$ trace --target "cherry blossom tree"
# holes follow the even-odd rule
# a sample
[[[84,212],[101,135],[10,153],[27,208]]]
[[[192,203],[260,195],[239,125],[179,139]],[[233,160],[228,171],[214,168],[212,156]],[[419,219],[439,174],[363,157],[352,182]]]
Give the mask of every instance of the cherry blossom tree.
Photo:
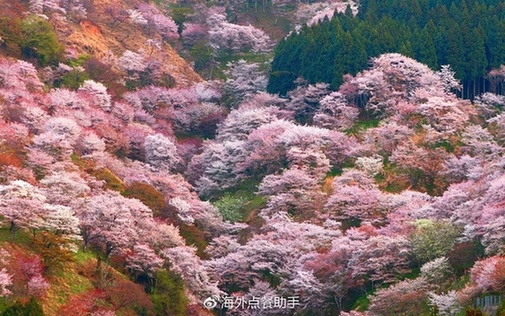
[[[401,281],[385,289],[378,290],[374,296],[370,300],[370,306],[369,310],[372,315],[397,315],[403,313],[417,313],[428,300],[427,292],[429,288],[427,282],[422,278],[418,278],[413,280],[407,280]]]
[[[316,179],[321,180],[325,178],[327,173],[330,171],[331,167],[330,161],[323,151],[316,146],[311,146],[304,150],[299,147],[294,146],[287,151],[286,156],[290,168],[305,170],[308,174]]]
[[[167,249],[160,254],[165,258],[168,259],[171,265],[171,270],[181,275],[187,286],[190,289],[196,294],[199,299],[204,299],[212,295],[218,295],[222,292],[217,288],[216,284],[212,282],[202,260],[195,254],[196,250],[195,248],[187,246],[180,246]]]
[[[210,136],[215,134],[218,124],[225,118],[225,109],[217,104],[208,102],[202,102],[204,103],[190,105],[179,109],[173,109],[172,111],[174,118],[174,129],[180,133],[198,133],[206,136]]]
[[[436,73],[441,79],[443,83],[443,86],[444,92],[448,93],[452,92],[456,90],[459,91],[462,87],[459,81],[454,77],[455,73],[452,69],[450,65],[442,65],[440,71]]]
[[[297,121],[303,124],[308,123],[312,123],[312,118],[320,107],[320,101],[326,96],[325,109],[321,110],[333,114],[337,114],[338,109],[334,108],[330,109],[333,103],[328,95],[329,93],[329,84],[323,83],[318,83],[314,85],[308,85],[303,82],[296,88],[288,93],[289,100],[285,105],[286,109],[294,112]],[[335,103],[338,103],[338,95],[333,94]],[[351,116],[351,121],[353,114],[347,111]]]
[[[43,150],[48,154],[57,157],[62,157],[69,156],[72,150],[72,146],[76,143],[82,129],[78,125],[74,120],[61,117],[52,117],[46,121],[43,127],[42,133],[36,136],[33,141],[36,148]]]
[[[454,289],[444,294],[437,294],[430,291],[429,296],[430,305],[436,306],[439,315],[454,315],[458,313],[462,308],[461,303],[460,305],[458,294]]]
[[[86,80],[83,84],[78,90],[85,92],[92,96],[96,99],[95,103],[105,111],[111,111],[111,96],[108,94],[107,89],[102,83],[91,80]]]
[[[2,196],[0,203],[0,213],[3,217],[3,220],[9,224],[9,228],[13,238],[18,230],[21,228],[26,229],[35,229],[39,227],[39,219],[43,212],[43,203],[45,202],[46,198],[40,191],[39,189],[24,181],[20,180],[16,180],[7,185],[0,185],[0,196]]]
[[[376,188],[364,188],[355,185],[349,186],[336,186],[333,193],[324,207],[325,211],[329,213],[329,216],[338,220],[380,221],[386,214],[386,210],[383,203],[384,199],[383,194]]]
[[[208,197],[218,192],[231,187],[236,184],[238,180],[234,172],[236,165],[242,161],[245,157],[243,146],[243,142],[239,141],[226,141],[222,143],[214,141],[205,141],[202,154],[193,157],[190,164],[188,172],[189,176],[195,183],[200,196]]]
[[[127,262],[126,266],[135,276],[146,275],[148,278],[148,286],[152,288],[152,281],[154,277],[154,273],[163,266],[164,260],[157,255],[152,248],[145,244],[138,244],[133,247],[132,253],[128,255],[126,260]]]
[[[302,3],[297,6],[296,12],[296,16],[297,22],[301,25],[306,22],[309,26],[322,21],[326,17],[329,19],[331,19],[336,11],[340,13],[344,13],[346,12],[348,5],[352,12],[354,16],[358,11],[358,4],[353,1],[329,2],[321,1],[323,2],[306,3]],[[276,0],[275,3],[276,5],[280,5],[285,2],[281,0]]]
[[[268,81],[267,76],[259,69],[261,64],[255,63],[247,63],[245,60],[241,59],[236,62],[231,62],[227,64],[227,69],[225,72],[227,79],[224,84],[223,89],[224,95],[228,100],[229,105],[233,107],[255,94],[266,90],[267,82]]]
[[[301,218],[309,218],[314,216],[313,212],[320,207],[321,200],[324,200],[323,193],[318,189],[318,181],[302,170],[298,169],[287,169],[280,175],[266,175],[258,188],[258,193],[262,195],[268,196],[268,202],[267,207],[261,211],[262,218],[269,218],[281,215],[285,215],[289,214]]]
[[[410,136],[414,134],[413,130],[406,126],[390,120],[386,120],[381,122],[378,127],[369,129],[364,133],[363,138],[365,143],[373,147],[378,153],[386,156],[390,156],[395,149],[401,144],[407,141]]]
[[[429,284],[442,284],[447,278],[451,273],[451,269],[449,261],[446,257],[440,257],[426,263],[421,267],[421,276],[426,279]]]
[[[208,29],[205,25],[193,23],[185,22],[184,24],[184,28],[181,34],[181,35],[183,42],[189,46],[191,46],[195,45],[199,42],[206,40],[208,37]]]
[[[79,223],[78,219],[70,208],[65,206],[59,205],[43,204],[44,213],[41,217],[39,228],[51,231],[55,233],[55,234],[71,241],[81,240],[80,234]]]
[[[145,139],[144,145],[146,153],[146,161],[152,166],[157,169],[171,170],[178,164],[179,158],[177,154],[177,149],[174,143],[167,138],[163,135],[158,133],[153,135],[147,136]]]
[[[217,133],[216,140],[226,140],[230,141],[239,140],[243,141],[247,139],[250,133],[262,125],[275,121],[277,118],[275,108],[241,106],[237,109],[231,111],[223,122],[219,127]]]
[[[60,6],[60,1],[58,0],[50,0],[46,1],[38,0],[30,0],[29,3],[29,8],[32,13],[37,14],[45,14],[56,13],[65,14],[66,10],[61,7]]]
[[[8,288],[8,287],[12,285],[12,276],[9,274],[7,272],[5,268],[4,267],[1,271],[0,269],[0,297],[5,297],[12,293],[11,292]]]
[[[139,5],[138,11],[146,22],[145,24],[160,34],[164,39],[168,40],[179,39],[178,28],[176,24],[171,17],[164,14],[155,7],[149,4],[143,3]]]
[[[82,20],[87,18],[87,10],[82,1],[83,0],[61,0],[60,3],[61,3],[61,7],[65,9],[67,18],[72,21],[74,22],[78,22]]]
[[[43,186],[42,190],[47,198],[47,202],[54,204],[70,205],[72,201],[79,197],[82,197],[89,194],[91,190],[87,183],[78,173],[72,172],[56,172],[40,180]]]
[[[43,297],[46,293],[50,286],[49,282],[41,275],[36,275],[31,278],[28,282],[27,287],[28,285],[28,293],[32,296],[39,298]]]
[[[138,200],[125,198],[117,193],[108,191],[109,192],[87,198],[82,198],[76,201],[75,209],[77,210],[77,216],[80,221],[80,227],[85,248],[92,243],[97,243],[103,247],[107,258],[113,253],[123,253],[137,242],[140,242],[146,238],[144,234],[151,231],[154,226],[154,222],[152,218],[152,211]]]
[[[152,231],[151,239],[149,242],[152,246],[154,250],[159,252],[162,248],[169,247],[181,246],[185,245],[185,241],[180,234],[178,227],[171,224],[161,223],[157,223],[153,232]]]
[[[84,132],[81,136],[79,141],[75,148],[80,154],[85,155],[90,155],[104,152],[106,148],[105,141],[93,132]]]
[[[44,269],[42,258],[38,255],[29,255],[21,251],[11,250],[9,250],[11,255],[5,259],[6,269],[16,277],[12,279],[11,287],[12,293],[17,296],[35,296],[36,298],[40,298],[44,296],[49,288],[50,284],[43,275]]]
[[[129,90],[134,90],[137,88],[151,85],[156,82],[162,75],[161,63],[151,54],[145,51],[134,52],[130,50],[126,50],[120,58],[119,57],[115,65],[126,74],[126,85]],[[154,49],[159,50],[155,45]]]
[[[393,237],[377,235],[370,238],[362,242],[358,248],[353,253],[352,257],[349,261],[349,266],[353,268],[352,277],[372,282],[372,284],[377,282],[390,283],[394,282],[397,276],[405,273],[409,271],[409,266],[410,244],[407,238],[403,236]]]
[[[500,109],[505,105],[505,96],[495,94],[490,92],[487,92],[475,97],[474,103],[476,106],[478,113],[484,117],[484,118],[489,119],[494,116],[498,114]]]
[[[493,256],[482,260],[477,261],[470,271],[471,279],[481,291],[499,291],[503,289],[505,285],[505,261],[504,257],[500,256]]]
[[[344,96],[339,92],[333,92],[319,100],[319,107],[313,117],[314,124],[321,127],[343,131],[350,128],[357,120],[359,113],[359,109],[348,104]]]
[[[246,26],[230,23],[226,21],[226,16],[222,13],[217,13],[209,15],[207,23],[210,27],[209,32],[209,39],[212,47],[216,50],[234,51],[236,52],[247,51],[260,52],[258,53],[269,52],[272,48],[272,41],[265,32],[250,25]]]

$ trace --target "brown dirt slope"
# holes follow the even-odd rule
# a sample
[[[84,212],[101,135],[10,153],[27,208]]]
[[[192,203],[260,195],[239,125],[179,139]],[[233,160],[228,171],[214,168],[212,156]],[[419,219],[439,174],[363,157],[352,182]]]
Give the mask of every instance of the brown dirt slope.
[[[111,60],[111,52],[117,59],[126,50],[138,52],[142,49],[154,55],[154,57],[161,62],[164,71],[175,78],[177,86],[183,87],[203,80],[174,49],[168,43],[164,42],[160,51],[154,51],[145,44],[148,39],[153,39],[161,41],[161,37],[151,30],[132,23],[130,19],[124,17],[125,10],[134,8],[138,5],[138,1],[99,0],[95,0],[86,20],[82,20],[78,23],[67,23],[63,21],[52,21],[59,34],[61,41],[69,48],[73,50],[79,55],[85,54],[97,57],[102,60]]]

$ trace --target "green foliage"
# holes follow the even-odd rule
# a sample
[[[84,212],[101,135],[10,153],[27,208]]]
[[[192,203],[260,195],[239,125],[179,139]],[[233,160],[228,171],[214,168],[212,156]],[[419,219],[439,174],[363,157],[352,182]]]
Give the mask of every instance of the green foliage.
[[[352,135],[358,135],[370,128],[377,127],[379,126],[380,120],[378,119],[367,119],[365,120],[361,120],[357,122],[351,127],[345,131],[347,134]]]
[[[195,71],[200,72],[206,73],[210,72],[213,66],[213,58],[212,56],[213,52],[211,46],[202,41],[191,47],[189,51],[191,60],[194,62],[194,67]]]
[[[503,5],[499,0],[473,1],[454,1],[450,0],[432,1],[414,1],[407,6],[405,1],[395,0],[381,1],[379,5],[376,0],[361,0],[358,16],[354,17],[349,14],[340,13],[334,16],[332,20],[327,19],[309,27],[303,26],[300,32],[294,32],[276,46],[268,88],[268,92],[284,94],[293,87],[293,78],[302,77],[310,83],[323,82],[330,83],[333,89],[337,89],[342,82],[342,76],[346,74],[355,74],[368,66],[368,60],[383,53],[398,52],[426,64],[436,71],[442,65],[450,64],[465,87],[461,93],[463,97],[473,97],[486,89],[484,77],[487,71],[504,63],[505,59],[505,17],[502,13]]]
[[[152,186],[146,183],[140,182],[133,182],[124,190],[122,194],[127,197],[135,198],[141,201],[152,210],[155,216],[160,216],[162,213],[165,206],[165,200],[163,194],[157,190]]]
[[[241,210],[247,201],[244,197],[236,196],[232,195],[229,193],[225,193],[220,199],[213,203],[218,209],[224,220],[232,222],[237,222],[243,220],[243,215]]]
[[[455,243],[457,237],[459,237],[461,233],[461,229],[449,223],[441,221],[436,221],[425,219],[415,221],[416,229],[411,237],[412,251],[414,256],[422,263],[430,261],[436,258],[445,256],[452,248]]]
[[[14,240],[16,244],[20,245],[27,246],[31,244],[31,238],[28,232],[23,230],[18,230],[16,233],[15,238]],[[0,226],[0,245],[6,242],[11,242],[13,241],[12,237],[12,233],[9,229],[10,225],[3,225],[5,226]],[[4,217],[0,216],[0,220],[4,219],[2,218]]]
[[[61,86],[65,87],[69,89],[77,90],[83,83],[86,80],[90,79],[87,73],[76,69],[74,69],[62,76],[61,81],[57,82],[55,82],[55,86],[57,87]]]
[[[91,56],[86,54],[82,55],[81,54],[78,58],[74,59],[69,59],[67,62],[67,64],[73,67],[83,66],[83,65],[87,60],[91,58]]]
[[[188,303],[188,300],[184,293],[184,286],[181,277],[173,273],[166,270],[158,270],[155,275],[155,284],[152,296],[152,300],[154,304],[156,315],[163,316],[185,316]]]
[[[369,293],[363,293],[355,302],[352,308],[352,310],[362,311],[366,311],[368,308],[370,304]]]
[[[193,14],[193,12],[192,8],[184,7],[174,7],[170,9],[170,10],[172,18],[177,25],[178,27],[178,33],[181,34],[183,30],[183,25],[186,21],[189,15]]]
[[[196,246],[197,250],[196,254],[201,258],[208,258],[204,251],[208,244],[205,238],[205,235],[203,231],[197,227],[192,225],[181,224],[177,227],[179,227],[180,231],[180,235],[185,239],[187,245],[191,245]]]
[[[11,306],[6,309],[1,315],[2,316],[44,316],[44,314],[41,306],[33,297],[25,304],[21,304],[23,303],[18,302]]]
[[[59,43],[57,36],[51,24],[46,20],[40,17],[34,16],[30,16],[22,20],[21,25],[22,36],[21,47],[23,56],[29,59],[35,58],[40,66],[45,66],[51,64],[57,64],[63,57],[63,53],[64,49],[63,45]]]

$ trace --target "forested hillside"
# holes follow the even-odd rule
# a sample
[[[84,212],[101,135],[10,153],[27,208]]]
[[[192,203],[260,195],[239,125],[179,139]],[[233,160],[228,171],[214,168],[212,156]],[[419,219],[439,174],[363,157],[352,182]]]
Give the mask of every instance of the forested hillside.
[[[449,63],[464,86],[458,94],[465,98],[471,98],[485,92],[502,92],[492,80],[486,77],[488,71],[501,65],[505,57],[505,9],[503,1],[417,1],[388,1],[362,0],[359,6],[359,12],[355,17],[350,8],[344,13],[337,13],[331,18],[326,17],[319,22],[293,33],[279,44],[275,51],[268,88],[269,92],[284,94],[294,88],[293,80],[300,76],[310,83],[323,82],[329,83],[333,89],[337,89],[343,82],[342,76],[349,73],[353,75],[367,67],[369,58],[378,56],[383,53],[398,52],[415,59],[435,70]]]
[[[405,1],[317,2],[267,1],[197,2],[74,0],[0,0],[0,316],[225,315],[369,316],[414,315],[505,315],[505,121],[503,88],[505,56],[501,48],[503,4],[491,1]],[[276,45],[292,29],[293,33]]]

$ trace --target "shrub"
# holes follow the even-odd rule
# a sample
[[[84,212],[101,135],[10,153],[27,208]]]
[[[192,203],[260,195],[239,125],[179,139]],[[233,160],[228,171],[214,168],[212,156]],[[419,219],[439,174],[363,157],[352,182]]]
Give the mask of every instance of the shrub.
[[[84,82],[85,81],[90,79],[87,73],[76,69],[74,69],[64,75],[61,79],[61,82],[57,83],[55,83],[55,86],[63,86],[67,88],[75,90],[79,89]]]
[[[18,302],[11,306],[6,309],[1,315],[2,316],[44,316],[44,314],[42,308],[38,302],[33,298],[32,298],[25,304],[21,304],[23,303]]]
[[[45,66],[51,64],[55,64],[61,60],[63,55],[64,49],[63,45],[59,43],[57,36],[51,24],[42,18],[35,16],[29,16],[21,21],[22,38],[21,43],[22,55],[29,59],[35,58],[40,66]]]
[[[218,209],[224,220],[232,222],[242,221],[243,217],[241,210],[246,203],[246,199],[242,197],[233,196],[227,192],[226,194],[214,203],[214,204]]]
[[[165,206],[165,200],[163,194],[159,192],[156,188],[146,183],[140,182],[134,182],[127,186],[123,193],[124,196],[137,199],[141,201],[152,210],[155,216],[160,216]]]
[[[181,316],[186,315],[186,311],[188,303],[188,300],[184,294],[184,286],[181,278],[173,273],[165,270],[158,270],[155,275],[155,285],[152,299],[154,303],[156,315],[165,316]]]

